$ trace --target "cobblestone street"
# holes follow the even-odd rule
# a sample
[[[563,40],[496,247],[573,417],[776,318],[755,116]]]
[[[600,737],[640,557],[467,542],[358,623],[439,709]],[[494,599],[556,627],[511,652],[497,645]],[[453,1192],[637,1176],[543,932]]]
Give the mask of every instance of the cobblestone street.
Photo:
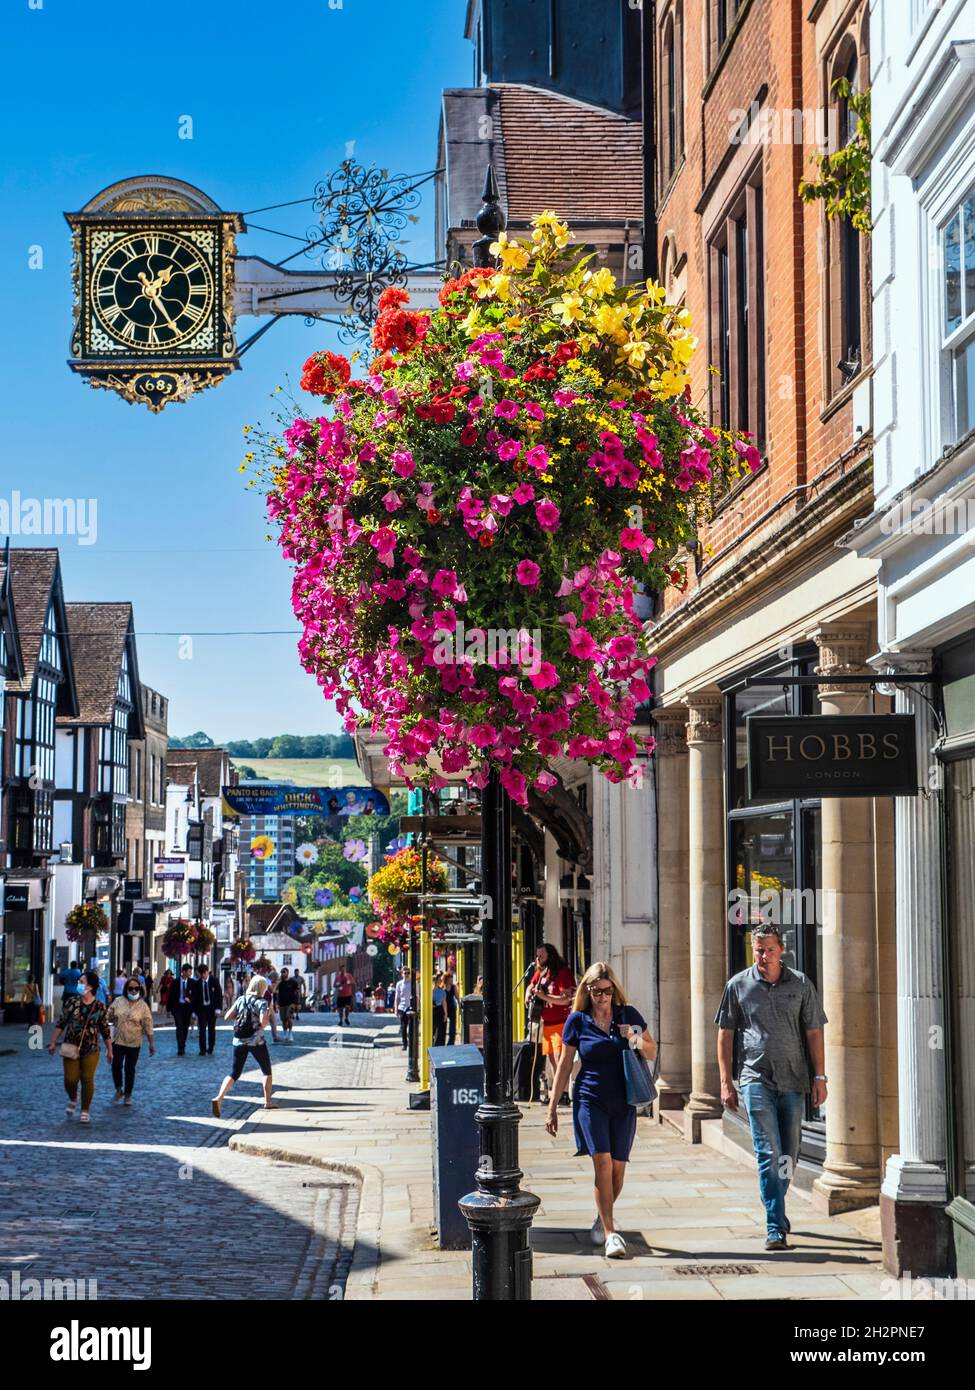
[[[0,1277],[96,1280],[98,1299],[133,1297],[213,1299],[255,1296],[270,1299],[341,1298],[351,1257],[359,1196],[357,1185],[327,1172],[232,1151],[226,1145],[261,1105],[260,1071],[252,1061],[226,1103],[222,1120],[210,1116],[210,1099],[229,1067],[230,1026],[219,1027],[215,1055],[201,1059],[195,1031],[190,1034],[185,1057],[177,1057],[173,1028],[157,1028],[157,1056],[143,1049],[131,1108],[113,1104],[114,1088],[104,1052],[99,1065],[90,1127],[66,1118],[61,1060],[29,1045],[26,1027],[12,1026],[0,1032]],[[302,1092],[336,1089],[339,1108],[346,1090],[368,1084],[374,1057],[370,1046],[349,1046],[352,1037],[317,1022],[297,1028],[293,1045],[272,1044],[276,1105],[306,1114],[309,1105],[328,1109],[319,1097],[309,1100]]]

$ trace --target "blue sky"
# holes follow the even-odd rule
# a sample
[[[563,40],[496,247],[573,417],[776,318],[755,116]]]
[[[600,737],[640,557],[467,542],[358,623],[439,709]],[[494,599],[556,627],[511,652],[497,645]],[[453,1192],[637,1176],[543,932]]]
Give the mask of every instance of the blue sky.
[[[282,320],[245,355],[242,369],[219,387],[156,414],[86,385],[65,366],[71,322],[70,233],[63,216],[118,179],[145,173],[169,174],[198,186],[226,210],[244,211],[311,195],[315,182],[343,159],[352,140],[356,159],[410,174],[434,167],[440,89],[471,82],[472,53],[462,34],[466,0],[234,0],[188,0],[157,8],[115,0],[29,0],[11,0],[4,6],[2,228],[0,267],[4,321],[0,352],[4,428],[0,496],[97,498],[97,541],[84,547],[70,537],[29,542],[60,545],[67,599],[133,601],[142,678],[170,697],[170,731],[179,735],[202,727],[216,739],[338,730],[335,712],[297,663],[288,566],[268,542],[261,500],[239,475],[245,422],[271,418],[271,394],[317,347],[335,347],[329,327]],[[432,192],[429,186],[407,253],[419,263],[432,258]],[[238,240],[238,251],[277,261],[297,245],[253,231]],[[285,232],[304,233],[312,218],[300,207],[255,217]],[[284,636],[193,637],[191,656],[178,636],[217,629],[289,630]],[[238,323],[239,342],[263,321],[247,317]],[[193,140],[178,138],[184,115],[193,116]],[[29,269],[30,247],[42,247],[43,268]]]

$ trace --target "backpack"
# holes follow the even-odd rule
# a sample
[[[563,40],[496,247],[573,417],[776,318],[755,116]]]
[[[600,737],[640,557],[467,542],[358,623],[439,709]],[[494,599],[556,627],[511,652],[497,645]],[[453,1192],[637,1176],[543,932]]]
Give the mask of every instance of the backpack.
[[[243,1008],[238,1008],[238,1017],[234,1023],[233,1034],[236,1039],[244,1040],[252,1038],[258,1030],[259,1013],[256,1018],[252,1005],[252,1000],[245,996],[238,1002],[243,1004]]]

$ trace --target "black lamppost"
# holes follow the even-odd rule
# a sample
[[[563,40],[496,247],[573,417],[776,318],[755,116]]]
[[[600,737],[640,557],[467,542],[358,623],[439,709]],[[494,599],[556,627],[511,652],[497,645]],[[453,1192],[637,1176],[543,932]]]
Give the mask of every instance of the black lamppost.
[[[513,1100],[512,1068],[511,939],[511,802],[495,768],[481,794],[481,892],[486,900],[482,932],[484,1024],[484,1097],[477,1111],[480,1160],[475,1179],[478,1189],[458,1203],[471,1228],[474,1300],[522,1301],[531,1299],[530,1225],[541,1199],[520,1189],[521,1171],[518,1165],[518,1124],[522,1115]],[[493,168],[488,167],[483,194],[484,205],[477,216],[477,228],[482,235],[473,245],[475,266],[491,266],[490,247],[506,225]]]

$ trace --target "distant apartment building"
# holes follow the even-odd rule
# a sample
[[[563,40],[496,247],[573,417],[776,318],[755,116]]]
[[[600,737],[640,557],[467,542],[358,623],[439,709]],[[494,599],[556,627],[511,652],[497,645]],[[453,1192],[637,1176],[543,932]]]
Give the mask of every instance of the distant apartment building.
[[[277,902],[284,886],[295,873],[295,818],[291,816],[260,816],[242,815],[240,819],[240,839],[241,871],[245,874],[247,898],[267,902]]]

